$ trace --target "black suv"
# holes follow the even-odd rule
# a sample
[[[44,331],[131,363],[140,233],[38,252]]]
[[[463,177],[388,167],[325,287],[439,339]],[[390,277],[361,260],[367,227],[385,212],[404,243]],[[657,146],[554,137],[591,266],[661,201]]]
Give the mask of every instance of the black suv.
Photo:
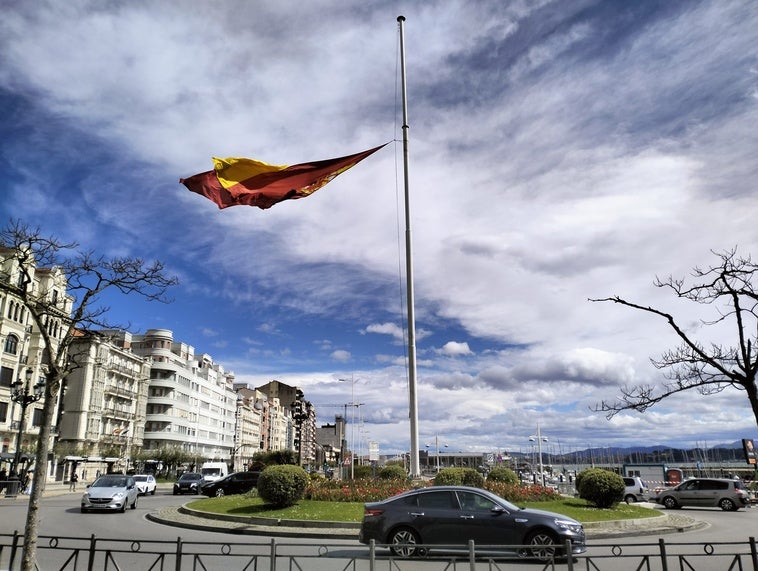
[[[198,473],[186,472],[180,476],[180,478],[173,484],[173,495],[179,495],[187,493],[194,494],[199,493],[199,489],[204,480],[202,475]]]
[[[211,497],[218,497],[230,494],[240,494],[245,493],[256,487],[260,473],[257,471],[247,471],[241,472],[233,473],[219,480],[203,484],[200,489],[201,494]]]

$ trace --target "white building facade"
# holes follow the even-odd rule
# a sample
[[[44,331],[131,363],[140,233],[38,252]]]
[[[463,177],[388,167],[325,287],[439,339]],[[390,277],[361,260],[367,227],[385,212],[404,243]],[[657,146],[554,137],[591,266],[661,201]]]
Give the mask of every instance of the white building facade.
[[[234,442],[237,396],[233,389],[234,374],[226,371],[206,354],[196,356],[193,347],[183,343],[174,341],[172,331],[164,329],[150,329],[143,335],[132,335],[132,348],[135,353],[151,360],[150,380],[144,428],[144,450],[148,451],[168,447],[178,447],[194,457],[196,465],[207,460],[224,461],[231,465],[234,449]]]
[[[73,301],[67,294],[67,280],[60,268],[39,268],[34,264],[21,268],[15,250],[0,247],[0,468],[8,473],[28,468],[39,438],[43,401],[27,402],[25,406],[13,401],[13,393],[26,390],[29,396],[42,389],[47,359],[57,351],[59,342],[65,336]],[[41,305],[46,311],[42,325],[48,333],[52,348],[45,347],[43,336],[22,299],[22,295]],[[58,428],[52,425],[47,469],[50,474],[55,463],[52,452]],[[57,419],[59,402],[56,402],[55,415]]]

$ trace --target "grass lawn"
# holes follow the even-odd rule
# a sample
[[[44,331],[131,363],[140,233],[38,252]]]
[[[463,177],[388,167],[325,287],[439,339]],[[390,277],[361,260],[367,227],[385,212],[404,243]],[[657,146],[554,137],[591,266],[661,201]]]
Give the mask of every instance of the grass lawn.
[[[239,516],[249,516],[312,521],[317,520],[344,522],[360,522],[363,514],[363,502],[333,502],[302,500],[295,505],[287,508],[273,509],[263,503],[259,497],[248,497],[244,495],[232,495],[219,498],[211,498],[194,501],[188,504],[189,508],[207,512]],[[619,503],[612,509],[599,509],[593,507],[583,500],[575,498],[563,498],[559,500],[544,502],[531,502],[520,504],[520,507],[529,507],[559,513],[573,518],[583,523],[627,519],[636,519],[661,516],[658,511],[632,504]]]

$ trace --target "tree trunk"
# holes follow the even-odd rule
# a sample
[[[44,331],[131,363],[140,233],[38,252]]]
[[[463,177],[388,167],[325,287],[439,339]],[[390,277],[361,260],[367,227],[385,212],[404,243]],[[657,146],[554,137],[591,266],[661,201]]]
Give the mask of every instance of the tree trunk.
[[[53,416],[57,393],[57,375],[49,372],[46,376],[45,391],[45,397],[42,412],[40,431],[35,458],[35,469],[32,481],[32,488],[29,501],[24,536],[22,564],[21,571],[36,571],[36,553],[39,531],[39,504],[45,488],[47,475],[47,460],[51,430],[51,423]]]

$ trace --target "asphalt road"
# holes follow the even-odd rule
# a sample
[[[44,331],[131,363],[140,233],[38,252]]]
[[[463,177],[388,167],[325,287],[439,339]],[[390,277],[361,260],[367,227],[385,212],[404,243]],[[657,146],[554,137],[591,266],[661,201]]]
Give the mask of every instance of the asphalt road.
[[[368,569],[367,548],[351,540],[277,539],[255,536],[245,536],[176,528],[148,521],[145,516],[164,507],[181,505],[194,498],[189,496],[173,496],[170,490],[159,488],[154,496],[140,496],[137,510],[128,510],[124,513],[80,513],[79,492],[42,498],[38,558],[44,569],[54,562],[60,568],[62,561],[71,554],[74,547],[86,548],[93,535],[104,542],[99,547],[109,547],[120,568],[145,569],[161,557],[154,542],[165,542],[160,549],[174,554],[180,541],[194,544],[180,547],[184,549],[199,549],[201,542],[204,552],[200,557],[208,569],[240,569],[259,556],[258,568],[269,568],[268,558],[274,549],[280,562],[276,568],[289,569],[292,562],[305,569],[313,570],[343,568],[350,559],[355,559],[355,569]],[[695,531],[666,535],[663,539],[669,557],[709,558],[694,569],[713,569],[730,567],[715,560],[723,553],[745,553],[748,537],[758,535],[758,508],[732,512],[710,509],[687,508],[678,512],[709,523],[706,527]],[[618,571],[637,568],[645,554],[656,553],[660,550],[659,536],[621,537],[610,540],[589,540],[588,552],[597,568]],[[0,534],[24,533],[28,497],[20,496],[16,499],[0,498]],[[394,568],[406,570],[443,569],[447,555],[435,553],[426,560],[402,561]],[[536,569],[534,562],[511,561],[507,565],[511,570]],[[82,569],[87,555],[80,555],[81,560],[75,569]],[[668,564],[680,568],[679,562],[671,560]],[[379,554],[385,559],[390,554],[385,550]],[[652,561],[651,569],[661,568]],[[5,567],[6,561],[0,561],[0,569]],[[385,560],[381,568],[388,567]],[[49,548],[54,542],[56,549]]]

